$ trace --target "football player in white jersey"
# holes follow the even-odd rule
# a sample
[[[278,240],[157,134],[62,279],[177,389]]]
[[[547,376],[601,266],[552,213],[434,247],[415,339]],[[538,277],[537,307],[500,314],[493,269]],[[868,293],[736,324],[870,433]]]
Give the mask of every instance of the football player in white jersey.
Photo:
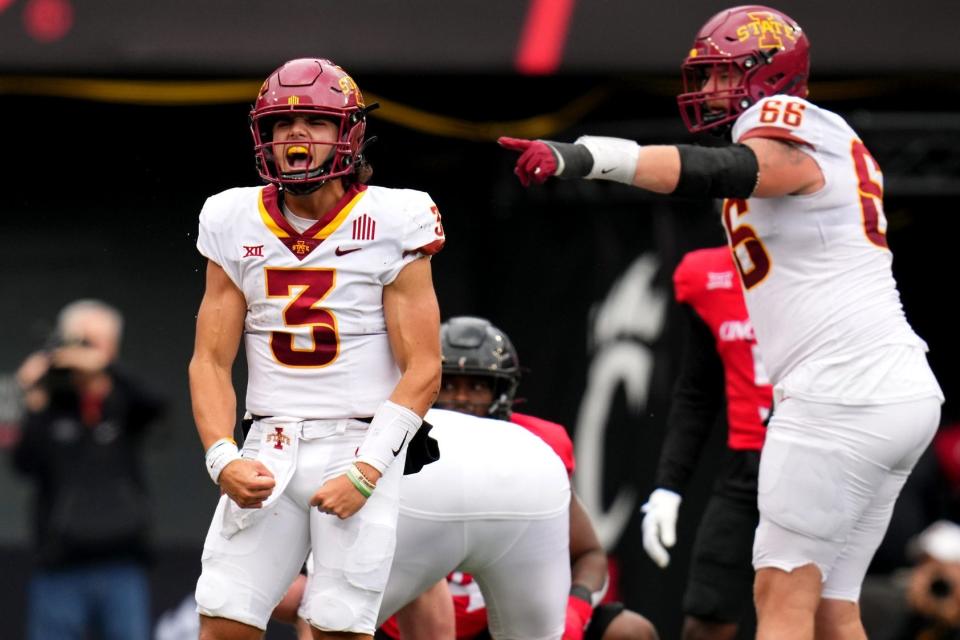
[[[893,505],[908,474],[936,431],[943,394],[925,359],[926,346],[906,322],[892,272],[882,200],[883,184],[881,169],[857,135],[842,118],[807,101],[808,38],[792,18],[765,6],[740,6],[719,12],[701,28],[683,65],[685,92],[677,98],[685,123],[693,133],[732,126],[732,144],[724,147],[642,146],[625,139],[585,136],[572,144],[501,138],[500,145],[521,153],[514,171],[525,186],[554,177],[614,180],[666,195],[724,197],[723,222],[741,279],[761,355],[774,386],[775,407],[760,461],[758,505],[761,516],[754,543],[755,591],[759,638],[865,638],[857,603],[863,576],[888,524]]]
[[[230,189],[209,198],[201,211],[197,248],[208,259],[205,292],[198,314],[194,354],[189,369],[193,411],[211,477],[223,492],[205,543],[196,596],[203,640],[260,638],[271,613],[312,548],[317,568],[302,609],[317,638],[369,638],[373,633],[395,545],[400,476],[425,440],[422,417],[436,396],[440,377],[439,316],[428,257],[443,246],[444,236],[437,208],[426,193],[365,186],[363,149],[367,108],[356,84],[345,71],[325,59],[299,59],[285,63],[265,80],[250,116],[258,169],[267,186]],[[241,453],[233,440],[236,404],[230,373],[242,337],[245,345],[248,374],[246,406],[255,419]]]
[[[568,477],[575,467],[572,442],[561,425],[511,411],[521,375],[517,352],[508,336],[483,318],[453,317],[440,327],[444,375],[436,407],[426,415],[442,451],[441,459],[420,473],[402,478],[398,544],[379,619],[383,622],[375,638],[414,640],[433,638],[560,638],[567,640],[655,640],[658,636],[650,621],[617,602],[600,602],[606,590],[607,559],[588,516],[568,485],[556,474],[558,460]],[[293,623],[304,585],[300,578],[275,613],[275,619]]]
[[[380,622],[455,571],[470,573],[483,595],[492,638],[556,640],[563,635],[571,582],[569,555],[569,520],[570,486],[565,466],[547,443],[521,426],[502,421],[466,415],[459,412],[431,409],[427,416],[441,448],[441,460],[402,480],[400,541],[384,599]]]
[[[518,353],[507,334],[482,317],[460,316],[450,318],[441,325],[441,344],[443,363],[443,378],[435,407],[519,425],[547,443],[570,475],[574,470],[573,442],[562,425],[512,410],[521,375]],[[605,597],[608,585],[608,558],[598,538],[589,514],[571,489],[569,516],[569,552],[563,559],[570,564],[571,584],[567,602],[563,640],[657,640],[657,631],[645,617],[628,609],[621,603]],[[476,587],[481,577],[458,571],[446,577],[454,601],[455,629],[457,640],[477,640],[492,632],[495,638],[508,637],[487,624],[492,620],[485,607],[485,592]],[[438,609],[417,601],[397,612],[396,624],[384,623],[376,637],[409,639],[409,627],[430,628],[429,619],[421,613]],[[410,477],[402,483],[400,545],[417,543],[409,538],[405,526],[416,512],[431,508],[420,505],[429,495],[407,492],[407,482],[423,483],[420,477]],[[533,604],[557,593],[541,585],[528,591],[526,597]],[[487,485],[486,473],[500,473],[498,465],[487,471],[476,470],[476,483]],[[393,573],[384,602],[389,600],[393,585]],[[503,602],[503,595],[494,591],[498,601]],[[428,592],[428,599],[437,594],[435,589]],[[397,554],[395,567],[404,556]],[[504,495],[504,502],[515,499]],[[430,529],[422,525],[417,531]],[[480,425],[494,424],[485,420]]]
[[[419,608],[399,621],[402,637],[430,638],[453,637],[454,613],[445,578],[452,572],[470,572],[487,606],[492,637],[516,640],[557,640],[563,635],[571,580],[569,558],[569,525],[570,485],[565,465],[546,442],[520,425],[432,408],[426,416],[441,450],[440,459],[416,474],[403,477],[398,542],[378,622],[382,623],[421,594],[428,597],[418,601]],[[307,600],[300,600],[304,582],[302,578],[295,582],[274,618],[293,623],[297,606],[302,617]],[[305,585],[308,596],[317,577],[315,558]]]

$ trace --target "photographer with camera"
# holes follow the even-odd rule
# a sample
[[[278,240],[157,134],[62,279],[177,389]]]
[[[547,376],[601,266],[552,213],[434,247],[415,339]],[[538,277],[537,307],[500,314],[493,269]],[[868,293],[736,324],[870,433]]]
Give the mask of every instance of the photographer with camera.
[[[149,597],[145,567],[147,560],[148,508],[139,450],[147,426],[159,416],[163,408],[161,401],[115,366],[124,319],[116,309],[96,300],[80,300],[67,305],[59,314],[56,332],[45,349],[27,357],[17,374],[27,410],[22,423],[21,439],[13,452],[13,465],[36,484],[33,512],[37,567],[28,592],[28,640],[83,640],[91,630],[104,640],[148,640],[150,624]]]
[[[937,520],[914,538],[908,546],[908,551],[916,560],[916,564],[909,572],[906,579],[906,600],[910,615],[908,620],[896,637],[903,640],[917,638],[933,640],[957,640],[960,636],[960,526],[948,520]]]

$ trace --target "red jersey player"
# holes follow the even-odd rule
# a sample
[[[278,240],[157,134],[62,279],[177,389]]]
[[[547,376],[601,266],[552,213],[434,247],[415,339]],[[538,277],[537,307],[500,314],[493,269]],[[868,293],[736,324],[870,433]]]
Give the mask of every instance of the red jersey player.
[[[670,561],[666,547],[671,547],[676,540],[675,527],[682,495],[697,464],[703,447],[726,399],[727,457],[697,532],[683,606],[685,617],[682,638],[732,639],[736,636],[741,615],[751,606],[753,575],[751,559],[753,537],[759,518],[757,506],[757,478],[760,454],[772,401],[772,391],[756,349],[756,343],[730,250],[724,246],[694,251],[684,256],[674,274],[675,295],[685,314],[687,329],[681,372],[675,388],[656,480],[657,486],[643,508],[646,514],[643,522],[644,546],[649,556],[662,568]]]
[[[484,319],[464,316],[451,318],[441,326],[443,374],[440,392],[435,407],[449,409],[479,416],[508,420],[526,428],[546,441],[563,461],[569,473],[574,471],[573,445],[565,428],[558,424],[511,411],[520,376],[517,353],[507,335]],[[568,604],[564,640],[598,640],[605,638],[653,639],[657,636],[652,624],[642,616],[625,608],[621,602],[600,603],[607,581],[607,557],[596,535],[589,517],[576,495],[572,494],[570,510],[570,553],[572,585]],[[453,597],[456,620],[456,638],[461,639],[486,637],[486,612],[480,590],[469,575],[457,572],[448,576],[448,586]],[[400,638],[397,628],[392,618],[378,630],[378,635]]]

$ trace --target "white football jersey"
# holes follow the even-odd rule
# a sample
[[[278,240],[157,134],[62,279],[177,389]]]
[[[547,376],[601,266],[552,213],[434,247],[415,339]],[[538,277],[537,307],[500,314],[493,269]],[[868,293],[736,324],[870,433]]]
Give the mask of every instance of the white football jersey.
[[[197,245],[200,253],[222,267],[246,298],[245,339],[248,374],[246,409],[256,415],[327,419],[371,416],[392,391],[401,376],[388,342],[382,303],[383,291],[410,261],[438,252],[445,241],[439,212],[426,192],[359,186],[350,187],[341,201],[313,226],[299,234],[281,213],[276,186],[233,188],[208,198],[201,212]]]
[[[404,476],[401,481],[400,502],[401,515],[427,520],[454,521],[493,519],[539,520],[554,517],[568,509],[570,497],[569,479],[564,464],[549,445],[525,428],[507,421],[482,418],[446,410],[430,409],[424,419],[434,427],[430,434],[439,442],[440,459],[415,474]]]
[[[777,95],[760,100],[741,115],[733,128],[733,140],[739,143],[757,136],[794,142],[818,163],[826,183],[816,193],[773,198],[727,199],[723,206],[723,222],[741,275],[747,304],[763,360],[774,384],[794,395],[846,403],[887,402],[941,392],[925,361],[926,346],[906,321],[891,268],[892,256],[887,243],[883,202],[883,177],[879,166],[852,128],[840,117],[801,98]],[[924,379],[920,385],[883,385],[865,362],[880,349],[892,349]]]

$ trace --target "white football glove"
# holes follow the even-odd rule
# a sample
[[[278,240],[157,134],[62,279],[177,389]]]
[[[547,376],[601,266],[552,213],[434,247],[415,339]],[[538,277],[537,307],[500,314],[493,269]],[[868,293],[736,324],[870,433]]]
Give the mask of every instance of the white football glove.
[[[642,522],[643,546],[647,554],[660,568],[664,568],[669,564],[670,558],[667,549],[673,547],[676,541],[676,525],[679,507],[682,499],[680,495],[667,489],[656,489],[651,494],[647,502],[640,508],[645,515]]]

